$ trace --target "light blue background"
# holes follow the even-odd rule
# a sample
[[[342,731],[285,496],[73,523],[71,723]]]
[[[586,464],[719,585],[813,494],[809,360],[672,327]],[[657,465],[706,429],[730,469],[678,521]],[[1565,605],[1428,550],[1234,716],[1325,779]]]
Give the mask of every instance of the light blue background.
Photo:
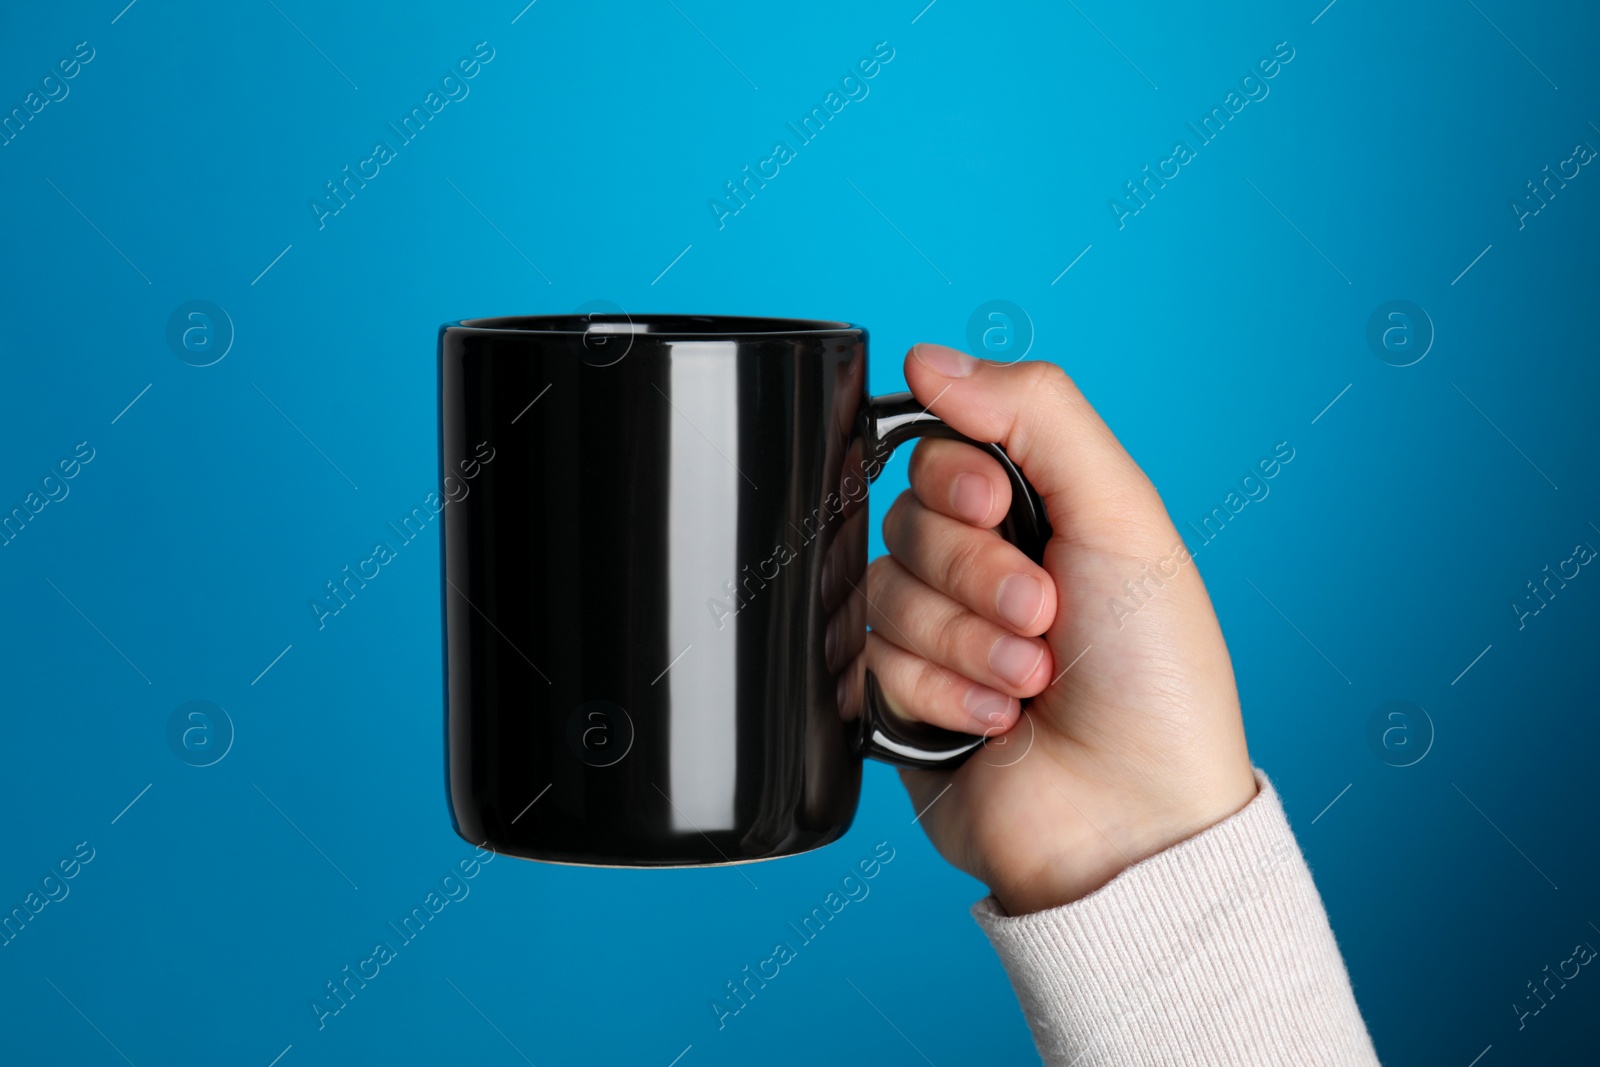
[[[0,153],[5,218],[0,504],[12,509],[82,440],[96,456],[0,555],[6,633],[0,906],[9,911],[81,840],[96,856],[0,955],[0,1061],[90,1064],[605,1063],[1032,1063],[1037,1058],[1001,967],[965,910],[984,890],[937,859],[889,768],[869,766],[860,818],[845,841],[804,857],[739,870],[596,872],[497,859],[323,1031],[306,1005],[473,851],[451,833],[443,798],[437,544],[430,530],[319,633],[306,602],[436,486],[434,331],[448,318],[570,310],[599,298],[632,310],[843,317],[873,330],[873,391],[902,389],[901,354],[917,339],[965,345],[970,312],[996,298],[1026,309],[1038,356],[1066,366],[1159,487],[1179,528],[1209,512],[1281,440],[1296,457],[1198,558],[1234,653],[1254,759],[1275,778],[1326,900],[1376,1045],[1388,1064],[1576,1062],[1600,1005],[1600,981],[1586,971],[1520,1031],[1511,1004],[1584,939],[1600,945],[1594,757],[1599,578],[1586,569],[1520,631],[1509,604],[1583,540],[1598,547],[1595,296],[1600,176],[1587,166],[1522,230],[1507,204],[1581,140],[1600,147],[1594,10],[1571,2],[1529,11],[1501,0],[1232,6],[895,4],[534,3],[380,5],[112,3],[15,6],[0,18],[0,110],[10,110],[81,40],[95,57]],[[872,888],[720,1033],[706,1004],[882,840],[897,851]],[[1211,145],[1120,230],[1107,203],[1284,40],[1296,55]],[[307,203],[483,40],[495,58],[320,231]],[[722,230],[707,203],[884,40],[895,58]],[[1366,346],[1367,316],[1390,298],[1422,305],[1438,335],[1425,360],[1396,369]],[[1422,763],[1388,767],[1366,743],[1367,718],[1389,699],[1426,707],[1437,737]],[[226,359],[196,369],[167,347],[168,316],[193,298],[222,305],[237,333]],[[225,707],[237,736],[222,762],[189,767],[167,746],[167,718],[190,699]],[[878,486],[878,510],[904,485],[903,457]]]

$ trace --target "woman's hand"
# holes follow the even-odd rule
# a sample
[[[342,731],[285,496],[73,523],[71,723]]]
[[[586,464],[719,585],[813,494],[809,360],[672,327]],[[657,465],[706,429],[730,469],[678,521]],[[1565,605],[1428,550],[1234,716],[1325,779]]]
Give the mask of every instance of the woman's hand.
[[[864,668],[874,671],[892,714],[990,738],[956,771],[901,770],[901,777],[933,843],[949,861],[986,883],[1011,915],[1069,903],[1102,886],[1121,870],[1239,811],[1256,793],[1229,656],[1202,580],[1151,483],[1060,368],[1044,361],[995,366],[943,346],[921,344],[906,357],[905,376],[915,397],[969,438],[1000,443],[1041,495],[1054,531],[1039,568],[994,531],[1010,505],[1010,485],[995,460],[969,445],[935,438],[919,442],[910,465],[910,486],[883,519],[888,553],[869,566],[865,610],[873,630],[846,675],[844,707],[859,706]],[[1020,698],[1034,698],[1022,716]]]

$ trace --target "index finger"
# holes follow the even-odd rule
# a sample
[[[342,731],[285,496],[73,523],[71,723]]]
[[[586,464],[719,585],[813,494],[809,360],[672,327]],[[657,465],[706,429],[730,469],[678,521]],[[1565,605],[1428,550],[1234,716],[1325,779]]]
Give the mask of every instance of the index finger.
[[[1126,554],[1164,550],[1171,538],[1171,524],[1155,487],[1060,366],[1036,360],[998,366],[938,344],[914,344],[905,361],[905,376],[913,394],[952,427],[974,440],[999,443],[1041,495],[1056,535],[1089,547]]]

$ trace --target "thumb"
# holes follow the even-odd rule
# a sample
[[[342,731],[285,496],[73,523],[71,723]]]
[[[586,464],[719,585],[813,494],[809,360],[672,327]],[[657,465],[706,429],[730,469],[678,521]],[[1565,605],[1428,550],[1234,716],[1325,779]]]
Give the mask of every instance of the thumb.
[[[1154,486],[1062,369],[1052,362],[1033,361],[996,365],[944,346],[920,343],[912,347],[905,361],[904,374],[914,396],[953,428],[977,441],[999,443],[1042,497],[1056,535],[1088,548],[1127,554],[1165,551],[1170,546],[1172,526]]]

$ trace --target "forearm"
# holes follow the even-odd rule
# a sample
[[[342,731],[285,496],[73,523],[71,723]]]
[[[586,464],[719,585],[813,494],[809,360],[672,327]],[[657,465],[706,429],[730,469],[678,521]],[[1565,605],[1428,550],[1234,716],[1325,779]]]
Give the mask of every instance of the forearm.
[[[1260,793],[1239,813],[1127,869],[1101,888],[1071,904],[1010,918],[991,895],[972,910],[1003,960],[1046,1064],[1091,1067],[1144,1063],[1369,1065],[1377,1062],[1324,908],[1271,783],[1257,770]]]

